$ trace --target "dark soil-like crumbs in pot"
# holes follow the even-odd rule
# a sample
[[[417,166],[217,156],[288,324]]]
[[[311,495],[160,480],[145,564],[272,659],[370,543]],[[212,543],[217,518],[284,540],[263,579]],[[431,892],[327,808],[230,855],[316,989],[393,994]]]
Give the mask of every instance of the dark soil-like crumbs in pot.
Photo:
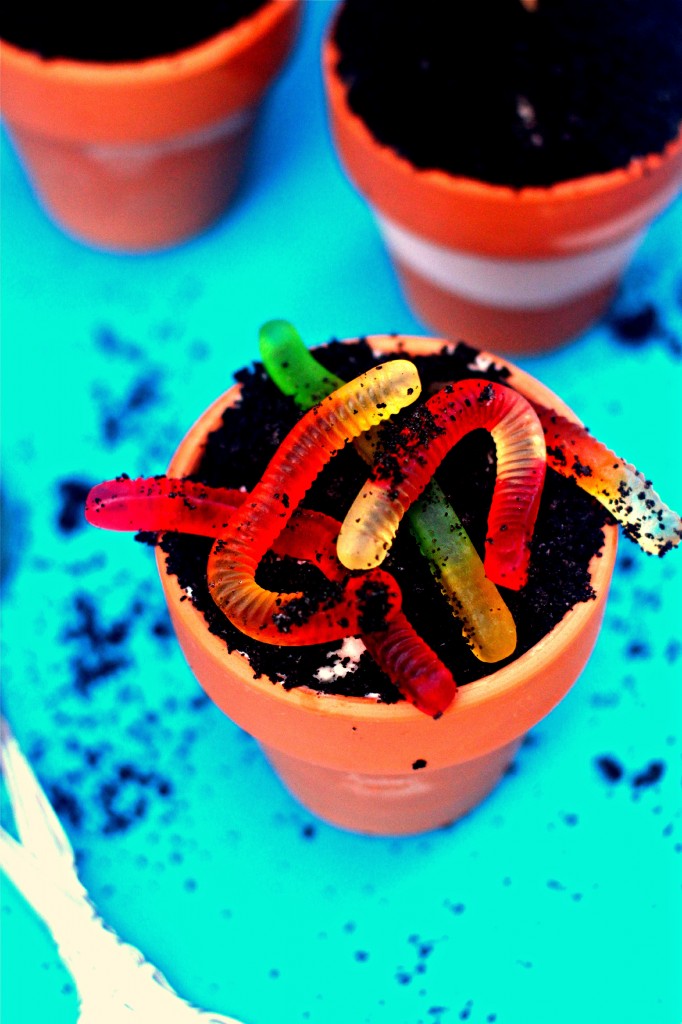
[[[137,0],[120,0],[110,5],[84,4],[77,0],[64,0],[60,4],[49,0],[27,0],[22,4],[9,0],[0,14],[0,37],[20,48],[37,54],[45,59],[60,58],[104,63],[134,62],[175,53],[200,43],[233,26],[265,5],[268,0],[206,0],[197,4],[141,3]]]
[[[501,590],[518,627],[518,644],[514,657],[527,651],[558,623],[573,605],[594,598],[587,566],[603,543],[603,526],[609,517],[600,505],[573,483],[548,470],[533,542],[528,584],[519,592]],[[269,645],[250,639],[233,627],[212,601],[206,582],[206,566],[212,540],[168,533],[161,540],[169,569],[207,620],[209,630],[224,640],[228,649],[246,653],[256,676],[264,675],[291,688],[306,684],[322,691],[366,696],[376,694],[385,702],[395,702],[401,695],[365,652],[356,670],[326,683],[315,680],[317,670],[331,664],[342,643],[296,647]],[[276,449],[301,415],[290,398],[281,395],[259,364],[236,375],[242,390],[240,402],[224,411],[222,426],[211,434],[195,478],[209,485],[253,488]],[[404,612],[416,630],[450,668],[458,684],[465,684],[500,668],[514,658],[492,665],[477,660],[462,637],[460,627],[404,523],[383,566],[394,575],[402,588]],[[496,467],[494,446],[488,433],[480,429],[468,435],[450,452],[436,474],[481,556]],[[333,457],[306,496],[304,505],[341,519],[368,476],[368,468],[351,445]],[[430,357],[413,357],[423,384],[422,400],[435,388],[450,380],[478,377],[505,383],[509,373],[503,368],[471,369],[477,352],[461,343]],[[331,372],[348,381],[390,355],[375,355],[364,341],[348,345],[335,341],[315,353]],[[273,589],[314,591],[325,583],[316,567],[267,558],[259,570],[258,582]]]
[[[535,10],[527,10],[521,0],[476,0],[467,4],[422,0],[418,3],[397,3],[393,0],[345,0],[334,34],[340,51],[339,72],[348,89],[350,108],[363,119],[375,137],[420,168],[435,168],[490,183],[516,187],[541,186],[625,167],[633,158],[659,152],[678,134],[682,120],[682,0],[538,0]]]

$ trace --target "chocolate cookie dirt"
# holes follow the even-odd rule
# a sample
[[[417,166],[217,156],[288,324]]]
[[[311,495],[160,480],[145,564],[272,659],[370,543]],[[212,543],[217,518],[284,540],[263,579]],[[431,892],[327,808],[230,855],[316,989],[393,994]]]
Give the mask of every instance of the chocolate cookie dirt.
[[[0,36],[17,47],[38,54],[44,58],[68,58],[76,60],[111,63],[139,61],[180,51],[203,41],[232,26],[264,5],[269,0],[210,0],[198,4],[172,5],[161,3],[139,3],[132,0],[121,0],[108,6],[95,4],[85,5],[75,0],[66,0],[57,4],[43,0],[22,4],[6,3],[0,16]]]
[[[478,0],[468,3],[449,4],[432,1],[399,4],[389,0],[345,0],[334,37],[341,53],[338,70],[348,87],[350,105],[378,139],[420,168],[435,168],[490,183],[516,187],[549,185],[626,166],[631,158],[659,152],[678,134],[682,117],[682,5],[679,0],[555,0]]]
[[[604,508],[574,484],[550,470],[547,475],[534,535],[528,583],[521,591],[504,590],[504,597],[517,625],[517,646],[513,657],[490,665],[475,657],[407,529],[400,532],[384,565],[400,584],[405,614],[418,633],[450,669],[459,686],[499,669],[537,643],[575,603],[592,599],[588,564],[603,542]],[[321,691],[360,696],[375,695],[387,703],[400,699],[400,694],[367,653],[357,654],[339,643],[295,647],[266,644],[250,639],[230,623],[214,602],[207,585],[206,568],[212,540],[167,532],[161,540],[169,572],[175,575],[206,618],[209,630],[223,639],[229,649],[246,652],[256,675],[265,675],[289,688],[311,684]],[[241,387],[241,401],[225,410],[221,427],[210,435],[195,478],[210,486],[252,489],[289,430],[300,418],[300,410],[270,380],[260,363],[235,375]],[[486,519],[495,479],[495,448],[488,434],[479,429],[462,440],[448,456],[437,473],[440,485],[456,506],[458,515],[480,554],[484,551]],[[304,506],[340,518],[367,478],[367,468],[351,446],[337,454],[309,491]],[[493,363],[482,369],[474,349],[461,343],[444,349],[439,355],[413,358],[422,382],[424,397],[446,381],[479,378],[504,384],[509,372]],[[386,359],[362,340],[352,345],[333,341],[315,354],[329,371],[347,381]],[[303,589],[313,600],[327,584],[313,565],[270,559],[263,564],[260,582],[272,589]]]

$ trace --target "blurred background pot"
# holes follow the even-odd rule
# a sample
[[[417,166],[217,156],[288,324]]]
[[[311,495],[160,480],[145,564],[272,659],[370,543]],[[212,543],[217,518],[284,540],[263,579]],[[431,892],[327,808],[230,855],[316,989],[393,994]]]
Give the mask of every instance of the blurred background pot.
[[[339,827],[364,833],[393,835],[415,833],[447,825],[471,810],[499,783],[527,732],[559,702],[576,681],[588,659],[599,631],[616,555],[617,528],[607,527],[604,546],[590,567],[596,599],[575,606],[545,638],[507,667],[461,688],[451,707],[436,721],[406,703],[383,704],[369,698],[330,695],[303,687],[288,690],[266,677],[255,678],[246,657],[228,652],[225,643],[209,631],[204,617],[187,598],[176,577],[165,573],[165,555],[157,548],[157,562],[171,617],[183,653],[203,688],[226,715],[258,740],[265,754],[287,788],[312,812]],[[181,443],[169,467],[169,476],[192,474],[199,463],[207,435],[219,426],[223,409],[239,397],[237,385],[218,399],[200,418]],[[526,393],[568,415],[574,415],[549,390],[520,370],[493,357],[512,371],[511,383],[521,382]],[[377,336],[367,339],[374,349],[394,351],[399,340],[405,343],[408,352],[427,354],[442,349],[442,340]]]
[[[346,86],[336,70],[339,57],[332,24],[323,49],[323,69],[332,135],[341,162],[351,182],[370,204],[410,306],[421,321],[445,336],[509,354],[532,353],[552,349],[583,331],[605,311],[646,226],[676,195],[682,183],[682,131],[661,153],[634,159],[622,169],[560,182],[548,187],[510,188],[436,170],[420,170],[390,147],[378,142],[360,117],[349,108]]]
[[[301,14],[301,0],[273,0],[222,33],[180,52],[131,63],[100,63],[58,58],[46,59],[0,40],[2,72],[2,115],[36,193],[50,216],[69,234],[96,247],[123,252],[150,251],[174,245],[204,230],[223,212],[239,182],[259,102],[288,55],[296,37]]]

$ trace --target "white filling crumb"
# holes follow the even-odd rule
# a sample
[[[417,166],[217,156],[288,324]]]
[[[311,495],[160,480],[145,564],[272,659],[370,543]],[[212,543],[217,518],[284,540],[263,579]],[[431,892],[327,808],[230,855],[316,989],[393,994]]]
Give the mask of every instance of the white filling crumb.
[[[528,98],[522,94],[518,94],[516,102],[516,110],[519,118],[527,130],[533,130],[537,125],[537,120],[535,110],[532,104]]]
[[[456,349],[456,344],[450,343],[444,343],[441,349],[438,350],[439,354],[452,355]],[[379,359],[385,357],[389,354],[385,350],[377,348],[378,349],[371,349],[372,355],[375,359]],[[405,357],[409,357],[409,352],[398,349],[394,354],[401,355]]]
[[[321,666],[314,675],[319,682],[327,683],[356,671],[362,654],[365,650],[365,645],[358,637],[346,637],[340,648],[327,654],[328,659],[333,659],[332,664]]]
[[[495,365],[493,359],[483,353],[478,353],[474,359],[468,364],[468,368],[474,371],[485,373],[492,367]]]

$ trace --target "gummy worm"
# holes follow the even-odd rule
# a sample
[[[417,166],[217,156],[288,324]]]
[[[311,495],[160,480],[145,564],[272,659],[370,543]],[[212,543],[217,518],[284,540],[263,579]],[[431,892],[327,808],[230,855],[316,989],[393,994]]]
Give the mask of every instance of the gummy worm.
[[[383,630],[362,632],[362,639],[370,655],[406,698],[421,711],[434,717],[440,716],[453,701],[457,688],[452,674],[434,652],[416,632],[403,612],[399,611]],[[315,551],[315,561],[329,579],[338,580],[347,572],[336,557],[336,544],[341,523],[322,513],[299,509],[296,516],[277,540],[275,548],[277,553],[310,560],[311,549]]]
[[[285,526],[322,468],[345,443],[418,398],[421,387],[415,366],[407,360],[398,360],[377,366],[335,391],[303,416],[280,445],[248,499],[234,514],[222,538],[214,544],[208,560],[208,586],[214,600],[230,621],[244,633],[267,643],[295,645],[321,643],[366,631],[372,614],[387,621],[400,610],[400,590],[389,574],[348,578],[335,599],[312,611],[306,608],[301,593],[281,593],[265,590],[255,580],[258,563]]]
[[[463,622],[462,632],[475,656],[485,662],[495,662],[509,656],[516,648],[516,628],[512,617],[495,584],[486,577],[483,564],[462,524],[436,481],[432,479],[419,500],[408,510],[410,528],[455,616]],[[272,320],[261,328],[259,337],[260,353],[267,373],[281,391],[292,398],[298,407],[305,410],[343,384],[342,379],[330,372],[310,353],[296,329],[288,321]],[[364,460],[373,464],[377,442],[371,433],[362,435],[355,443]]]
[[[577,485],[598,500],[622,526],[626,535],[640,545],[645,552],[661,556],[680,543],[682,536],[682,518],[665,504],[654,490],[651,483],[633,466],[626,462],[594,437],[582,426],[541,405],[533,403],[545,433],[548,465],[564,477],[574,479]]]
[[[250,496],[247,490],[210,486],[185,478],[157,477],[133,479],[122,477],[96,485],[88,494],[85,507],[85,518],[91,525],[115,531],[177,532],[220,539],[234,513]],[[323,513],[299,507],[283,531],[276,540],[273,549],[276,554],[317,563],[328,579],[341,581],[349,574],[337,559],[335,549],[340,523]]]
[[[271,320],[262,326],[259,333],[259,347],[264,366],[270,378],[281,392],[291,398],[300,409],[306,411],[343,385],[345,381],[329,371],[318,362],[306,347],[299,333],[287,320]]]
[[[362,639],[368,651],[378,665],[399,689],[403,696],[419,710],[435,718],[439,717],[451,704],[456,694],[457,686],[451,673],[433,651],[417,633],[407,619],[403,612],[399,612],[383,632],[369,632],[362,635]]]
[[[542,427],[530,403],[519,393],[495,383],[474,379],[446,385],[411,415],[400,433],[394,450],[383,452],[376,462],[373,472],[348,512],[339,535],[338,554],[342,563],[351,569],[370,568],[381,563],[394,538],[402,516],[419,494],[449,450],[469,431],[482,427],[491,433],[497,452],[497,473],[489,515],[484,564],[486,575],[499,585],[519,590],[527,580],[530,545],[545,475],[545,445]]]
[[[433,480],[407,512],[410,528],[421,550],[428,559],[431,572],[449,603],[454,616],[462,622],[462,634],[476,657],[482,662],[493,663],[511,655],[516,648],[517,636],[514,620],[495,583],[486,576],[485,567],[462,524],[437,484]]]
[[[222,532],[235,511],[249,496],[246,491],[212,487],[183,479],[157,477],[135,480],[124,478],[99,484],[91,490],[86,503],[86,518],[92,525],[115,530],[171,531],[216,537]],[[440,716],[456,696],[456,684],[449,670],[414,630],[401,610],[383,631],[360,634],[369,653],[406,698],[427,715]],[[349,575],[336,556],[336,542],[341,524],[326,514],[299,507],[274,543],[275,554],[315,563],[330,581],[340,582]]]
[[[111,530],[126,531],[174,531],[217,538],[222,535],[233,512],[248,496],[248,492],[227,488],[215,488],[190,480],[161,476],[134,480],[126,477],[102,483],[92,488],[86,500],[85,517],[90,524]]]
[[[262,326],[259,333],[259,347],[264,367],[268,375],[281,392],[291,398],[299,409],[306,411],[344,385],[345,381],[325,368],[308,350],[299,333],[287,320],[272,320]],[[354,446],[365,461],[372,465],[377,442],[377,428],[372,428],[355,439]]]

